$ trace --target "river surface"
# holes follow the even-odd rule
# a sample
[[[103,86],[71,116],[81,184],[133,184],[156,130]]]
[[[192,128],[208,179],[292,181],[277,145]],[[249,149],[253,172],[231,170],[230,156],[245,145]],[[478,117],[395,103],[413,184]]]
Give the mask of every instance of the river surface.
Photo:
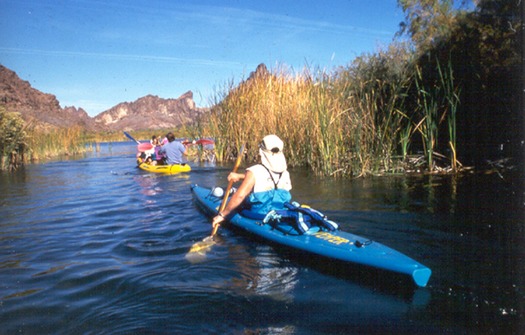
[[[192,163],[192,173],[166,176],[146,173],[135,167],[135,145],[130,143],[102,144],[100,150],[79,158],[29,165],[12,175],[1,174],[0,186],[0,334],[379,334],[524,334],[524,262],[525,244],[523,191],[512,176],[493,174],[461,177],[397,176],[340,181],[318,179],[301,170],[291,170],[294,199],[321,210],[345,230],[380,242],[406,254],[431,268],[433,272],[427,287],[418,288],[387,273],[368,274],[366,269],[338,264],[276,248],[225,227],[220,228],[216,243],[201,262],[191,264],[185,257],[192,245],[210,234],[210,220],[201,213],[192,201],[189,185],[226,186],[225,179],[231,166]]]

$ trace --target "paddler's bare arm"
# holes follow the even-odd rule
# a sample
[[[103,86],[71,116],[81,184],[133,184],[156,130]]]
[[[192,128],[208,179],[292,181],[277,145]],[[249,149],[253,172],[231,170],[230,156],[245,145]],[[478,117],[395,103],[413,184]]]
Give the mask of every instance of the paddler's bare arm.
[[[236,192],[233,195],[229,201],[225,209],[220,213],[214,217],[212,223],[213,227],[221,224],[228,215],[240,205],[251,192],[255,184],[255,177],[251,171],[249,171],[245,174],[236,174],[233,177],[243,176],[244,177],[236,180],[244,179]],[[230,173],[228,178],[230,181],[230,176],[234,173]]]

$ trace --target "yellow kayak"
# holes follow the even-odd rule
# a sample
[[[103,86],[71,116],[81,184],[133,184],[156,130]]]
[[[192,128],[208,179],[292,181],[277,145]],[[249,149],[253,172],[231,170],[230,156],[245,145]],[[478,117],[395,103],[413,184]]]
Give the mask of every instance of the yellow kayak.
[[[137,166],[141,169],[146,171],[155,173],[172,174],[191,171],[191,168],[189,164],[184,164],[162,165],[153,165],[145,163],[141,163]]]

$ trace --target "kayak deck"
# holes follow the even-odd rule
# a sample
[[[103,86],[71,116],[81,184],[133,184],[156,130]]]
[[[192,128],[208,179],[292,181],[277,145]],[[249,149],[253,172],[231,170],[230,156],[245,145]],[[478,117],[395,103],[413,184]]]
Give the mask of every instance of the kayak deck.
[[[274,225],[266,224],[259,220],[249,218],[236,214],[230,219],[229,223],[246,231],[269,241],[295,249],[322,256],[346,262],[353,263],[411,276],[415,284],[422,287],[426,286],[431,275],[431,270],[427,267],[405,255],[380,243],[366,239],[360,236],[339,230],[331,231],[322,227],[313,227],[304,234],[287,234],[286,231],[292,231],[294,227],[280,223],[277,230]],[[213,195],[210,189],[192,185],[191,189],[196,203],[207,215],[212,216],[216,214],[222,199]]]

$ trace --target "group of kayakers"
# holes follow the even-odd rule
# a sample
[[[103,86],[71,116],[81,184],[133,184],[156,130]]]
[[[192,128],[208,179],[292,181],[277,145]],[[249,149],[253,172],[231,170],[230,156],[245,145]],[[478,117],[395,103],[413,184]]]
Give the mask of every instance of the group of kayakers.
[[[290,191],[292,187],[285,157],[283,151],[284,143],[278,136],[273,134],[265,136],[259,145],[260,162],[246,169],[246,173],[237,173],[233,172],[228,175],[228,181],[234,182],[243,181],[231,198],[226,207],[213,218],[213,227],[218,226],[238,209],[241,204],[255,215],[264,215],[273,209],[282,209],[285,203],[292,201]],[[138,162],[154,165],[164,165],[183,164],[183,159],[187,154],[187,146],[192,143],[178,141],[173,133],[169,132],[161,142],[155,134],[150,141],[152,148],[138,155]]]
[[[161,142],[160,138],[153,134],[151,141],[152,148],[143,152],[138,154],[137,157],[139,163],[144,163],[154,165],[163,165],[184,164],[183,156],[187,156],[187,146],[181,142],[176,140],[175,135],[170,131]]]

